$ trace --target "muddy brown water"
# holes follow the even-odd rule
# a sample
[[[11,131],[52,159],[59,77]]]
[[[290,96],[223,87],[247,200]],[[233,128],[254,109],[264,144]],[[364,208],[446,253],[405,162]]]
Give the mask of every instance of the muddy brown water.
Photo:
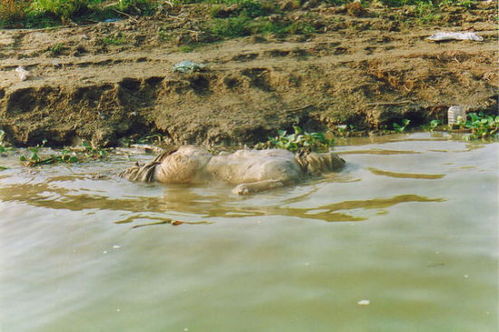
[[[133,162],[123,156],[113,156],[111,161],[71,166],[55,166],[32,169],[21,168],[14,154],[0,159],[2,165],[10,168],[0,172],[0,331],[476,331],[496,331],[498,322],[498,143],[470,143],[443,135],[417,134],[353,139],[341,143],[336,149],[349,163],[343,172],[290,187],[248,197],[236,197],[224,184],[192,187],[135,184],[120,179],[113,174]],[[196,224],[163,224],[135,227],[169,220],[186,221]],[[147,160],[152,156],[132,155],[130,160]]]

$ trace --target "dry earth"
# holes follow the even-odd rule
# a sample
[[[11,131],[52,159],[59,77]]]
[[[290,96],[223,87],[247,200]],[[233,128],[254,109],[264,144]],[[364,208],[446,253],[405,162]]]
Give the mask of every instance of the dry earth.
[[[0,30],[0,128],[6,132],[8,140],[17,145],[33,145],[46,138],[51,145],[71,144],[81,139],[91,139],[97,145],[113,144],[122,137],[161,133],[172,143],[218,144],[249,143],[264,139],[277,130],[297,124],[310,130],[334,129],[337,125],[348,124],[360,129],[377,130],[405,118],[419,125],[432,119],[444,119],[447,108],[452,105],[464,105],[470,109],[496,111],[498,81],[496,8],[494,3],[485,3],[473,10],[459,8],[449,9],[437,25],[403,24],[404,13],[388,8],[370,9],[364,17],[351,16],[341,8],[323,6],[306,10],[298,8],[286,12],[287,19],[302,20],[312,13],[319,33],[284,37],[252,36],[221,42],[205,43],[188,53],[181,52],[179,46],[207,39],[197,24],[207,18],[188,6],[168,11],[154,17],[40,30]],[[436,43],[424,39],[435,32],[442,31],[475,31],[485,39],[481,42],[459,41]],[[182,60],[191,60],[208,65],[204,71],[191,73],[173,73],[172,66]],[[30,73],[30,79],[21,81],[14,69],[23,65]]]

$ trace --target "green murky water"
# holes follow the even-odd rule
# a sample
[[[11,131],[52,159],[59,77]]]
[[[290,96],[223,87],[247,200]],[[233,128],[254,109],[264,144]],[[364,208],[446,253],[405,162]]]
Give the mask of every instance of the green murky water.
[[[112,173],[131,164],[125,157],[114,156],[111,162],[27,169],[19,167],[16,155],[0,158],[1,165],[12,167],[0,173],[0,331],[482,331],[498,331],[498,143],[473,144],[428,134],[411,134],[369,139],[354,139],[337,148],[349,164],[344,172],[291,187],[248,197],[238,197],[230,193],[230,188],[222,185],[190,187],[135,184],[118,178]],[[189,221],[193,224],[138,226],[171,220]],[[138,155],[131,158],[143,160],[151,156]],[[109,174],[109,178],[99,179],[95,174]]]

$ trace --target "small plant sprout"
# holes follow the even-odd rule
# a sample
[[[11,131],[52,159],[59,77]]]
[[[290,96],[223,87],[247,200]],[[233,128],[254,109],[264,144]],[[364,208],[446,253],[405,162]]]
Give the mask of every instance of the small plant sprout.
[[[436,129],[440,124],[441,126],[441,121],[439,120],[432,120],[430,123],[430,130],[432,131]]]
[[[409,125],[411,121],[408,119],[404,119],[403,118],[402,123],[403,124],[393,123],[393,128],[395,132],[399,133],[403,133],[406,129],[408,125]]]

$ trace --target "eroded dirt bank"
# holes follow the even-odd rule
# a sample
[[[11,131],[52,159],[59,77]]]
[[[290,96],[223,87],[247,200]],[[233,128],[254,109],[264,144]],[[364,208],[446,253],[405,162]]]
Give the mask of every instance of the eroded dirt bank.
[[[8,140],[17,145],[34,145],[46,138],[51,145],[69,144],[80,139],[90,139],[99,145],[114,144],[119,137],[160,133],[175,143],[249,143],[264,139],[277,130],[297,124],[311,130],[334,129],[336,125],[345,124],[368,130],[380,129],[404,118],[411,119],[413,125],[434,119],[444,119],[448,106],[463,105],[473,110],[496,110],[498,81],[497,58],[496,7],[492,2],[474,10],[450,12],[447,19],[434,26],[401,26],[387,16],[372,12],[364,17],[354,17],[333,7],[291,10],[287,15],[304,15],[313,11],[319,33],[283,37],[253,36],[221,42],[203,44],[188,53],[181,52],[183,44],[205,40],[185,8],[158,17],[44,30],[0,30],[0,129],[5,130]],[[431,33],[442,31],[475,31],[485,39],[481,42],[457,41],[436,43],[425,40]],[[190,60],[208,65],[204,71],[191,73],[173,73],[172,66],[182,60]],[[30,73],[29,80],[21,81],[14,69],[23,65]],[[165,38],[165,31],[176,36]]]

